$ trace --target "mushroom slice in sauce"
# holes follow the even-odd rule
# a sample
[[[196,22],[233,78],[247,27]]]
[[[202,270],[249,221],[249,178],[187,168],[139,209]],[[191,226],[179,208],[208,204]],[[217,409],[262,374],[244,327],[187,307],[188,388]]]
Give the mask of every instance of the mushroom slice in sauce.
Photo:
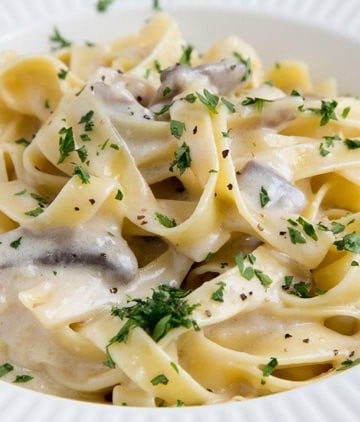
[[[153,104],[160,104],[169,103],[175,96],[184,91],[200,85],[207,87],[220,95],[225,95],[246,80],[247,70],[245,65],[235,61],[223,60],[219,62],[205,64],[194,67],[190,67],[179,64],[170,67],[162,71],[160,77],[161,84],[153,100]]]
[[[0,269],[5,269],[11,267],[20,267],[26,265],[44,266],[57,268],[57,266],[68,267],[75,266],[90,267],[100,269],[103,277],[110,281],[125,285],[136,277],[138,269],[136,258],[124,240],[119,235],[111,235],[101,230],[80,226],[75,228],[54,228],[41,230],[36,232],[25,228],[20,228],[4,234],[0,237],[1,243]]]
[[[238,185],[244,196],[253,209],[262,210],[267,209],[274,212],[279,211],[286,213],[300,213],[304,208],[306,204],[306,198],[303,192],[269,167],[263,165],[255,161],[250,161],[244,168],[241,173],[237,178]],[[267,194],[268,199],[262,207],[259,197],[261,191]]]
[[[110,111],[116,114],[123,114],[140,118],[153,119],[153,114],[146,106],[151,100],[155,94],[156,90],[150,83],[133,75],[121,73],[114,69],[101,67],[96,72],[89,83],[93,94],[100,98]]]

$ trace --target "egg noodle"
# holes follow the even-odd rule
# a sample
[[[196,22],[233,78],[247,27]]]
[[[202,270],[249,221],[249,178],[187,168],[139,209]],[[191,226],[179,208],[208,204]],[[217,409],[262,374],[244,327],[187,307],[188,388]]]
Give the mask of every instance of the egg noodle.
[[[50,54],[25,56],[7,52],[0,56],[0,275],[0,380],[21,383],[24,387],[60,396],[127,406],[168,406],[201,405],[253,398],[295,388],[360,363],[360,270],[360,102],[357,98],[337,96],[334,79],[314,84],[304,62],[282,61],[265,70],[254,49],[235,35],[218,41],[201,55],[183,39],[175,22],[167,14],[158,11],[138,33],[106,44],[71,44],[56,28],[51,40],[59,47]]]

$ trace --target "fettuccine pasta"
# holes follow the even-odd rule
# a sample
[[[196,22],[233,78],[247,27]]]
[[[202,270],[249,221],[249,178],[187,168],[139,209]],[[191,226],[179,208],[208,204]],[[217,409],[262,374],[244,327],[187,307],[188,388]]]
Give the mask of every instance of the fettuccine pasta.
[[[44,55],[3,54],[0,62],[0,376],[3,381],[21,383],[24,387],[64,397],[129,406],[177,406],[202,405],[248,399],[296,388],[354,366],[360,361],[360,255],[360,101],[355,98],[338,96],[334,79],[315,84],[305,63],[285,60],[266,70],[253,47],[234,35],[218,41],[206,52],[199,52],[186,42],[172,18],[159,11],[138,33],[104,44],[73,44],[66,42],[57,29],[53,38],[62,48]]]

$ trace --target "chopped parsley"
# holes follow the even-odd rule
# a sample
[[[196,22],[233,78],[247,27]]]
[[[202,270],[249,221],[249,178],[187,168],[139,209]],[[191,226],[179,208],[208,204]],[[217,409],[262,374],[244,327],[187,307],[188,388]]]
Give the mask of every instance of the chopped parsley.
[[[156,212],[156,218],[159,222],[159,223],[165,227],[170,228],[172,228],[176,226],[177,225],[175,219],[167,217],[167,216],[162,214],[158,212]]]
[[[217,106],[219,102],[219,98],[217,95],[213,94],[205,88],[202,94],[196,92],[196,94],[200,101],[207,107],[209,111],[215,114],[217,114],[218,113],[216,109]]]
[[[12,247],[14,249],[18,249],[20,247],[22,239],[22,236],[20,236],[20,237],[10,243],[10,247]]]
[[[58,160],[57,164],[59,164],[63,163],[66,158],[71,154],[71,152],[75,151],[75,142],[73,134],[73,130],[72,127],[66,128],[64,127],[60,129],[58,133],[60,134],[59,141],[59,150],[60,156]]]
[[[223,296],[226,283],[225,283],[221,281],[215,284],[219,285],[219,288],[212,293],[211,298],[213,300],[219,302],[224,302]]]
[[[1,377],[5,375],[15,369],[14,368],[10,363],[4,363],[4,364],[0,366],[0,377]]]
[[[238,268],[240,273],[245,279],[250,280],[253,278],[254,274],[254,270],[252,266],[245,266],[245,262],[247,259],[249,260],[249,255],[245,255],[241,252],[235,256],[235,262]],[[251,265],[253,263],[252,262],[248,261],[250,262]]]
[[[344,144],[348,147],[347,148],[351,150],[360,148],[360,139],[348,139],[348,138],[344,140]]]
[[[161,10],[160,4],[159,0],[153,0],[153,9],[159,11]]]
[[[222,103],[224,104],[230,113],[234,113],[236,112],[235,105],[231,102],[224,98],[221,98]]]
[[[311,238],[316,241],[318,240],[318,236],[317,235],[314,226],[308,222],[302,217],[300,216],[297,220],[298,223],[302,226],[305,233]]]
[[[185,142],[175,151],[174,155],[174,159],[169,168],[170,171],[173,172],[174,167],[177,167],[181,175],[185,172],[187,168],[190,168],[192,159],[191,160],[190,149],[189,147]]]
[[[163,374],[161,374],[151,379],[151,384],[155,386],[161,384],[167,385],[169,381],[169,379]]]
[[[245,59],[241,53],[234,51],[236,52],[233,52],[234,57],[238,59],[239,62],[245,66],[245,71],[244,76],[243,76],[241,81],[243,82],[249,79],[252,73],[252,68],[250,58]]]
[[[57,75],[59,79],[65,80],[67,76],[68,72],[66,69],[61,69]],[[49,108],[48,106],[47,108]]]
[[[189,93],[191,94],[187,94],[184,98],[187,102],[192,103],[194,103],[197,99],[196,95],[193,93]]]
[[[85,115],[83,115],[78,123],[80,124],[84,124],[84,128],[85,132],[93,131],[94,123],[92,119],[94,115],[94,111],[93,110],[89,110]]]
[[[186,130],[185,123],[177,120],[170,120],[170,131],[173,136],[178,139],[180,139],[183,134],[184,131]]]
[[[353,367],[360,364],[360,357],[353,360],[351,359],[344,360],[346,361],[341,362],[341,366],[337,368],[337,371],[340,371],[352,368]]]
[[[26,140],[28,139],[22,138],[18,138],[20,139],[15,140],[15,143],[19,145],[24,145],[22,146],[26,147],[30,145],[30,141]]]
[[[97,11],[101,12],[105,12],[108,8],[113,2],[115,0],[98,0],[96,4],[96,7]]]
[[[179,373],[179,371],[178,367],[175,362],[171,362],[170,365],[175,371],[177,373]]]
[[[193,51],[193,47],[190,45],[185,45],[187,46],[182,46],[182,54],[179,60],[179,63],[183,65],[190,66],[191,66],[191,56]]]
[[[72,42],[64,38],[60,33],[57,27],[55,25],[53,32],[54,33],[50,36],[50,40],[53,44],[53,49],[55,50],[63,48],[70,47],[72,44]]]
[[[351,108],[352,107],[348,106],[344,108],[341,114],[341,117],[344,119],[346,119],[348,116],[351,110]]]
[[[161,339],[172,329],[179,327],[192,328],[199,331],[199,328],[195,320],[191,318],[191,314],[195,308],[200,304],[189,304],[186,298],[192,291],[174,288],[163,284],[154,289],[151,297],[130,300],[135,303],[131,306],[119,308],[114,306],[110,314],[118,317],[122,320],[126,318],[126,322],[116,335],[110,340],[109,345],[118,342],[126,342],[131,330],[136,327],[141,327],[157,342]]]
[[[347,234],[341,239],[334,242],[335,247],[336,246],[337,250],[344,250],[355,253],[360,253],[360,233],[354,233]]]
[[[89,184],[90,182],[90,176],[81,166],[77,165],[75,165],[73,174],[78,176],[84,185],[85,184]]]
[[[272,357],[271,356],[270,360],[265,366],[262,371],[262,373],[263,377],[268,377],[271,375],[278,365],[278,361],[276,358]],[[264,379],[264,378],[261,379],[261,384],[265,384],[266,382]]]
[[[288,231],[290,238],[291,242],[294,244],[302,244],[306,243],[306,240],[301,233],[301,232],[293,227],[288,227]]]
[[[118,189],[116,194],[115,199],[120,201],[122,200],[124,196],[121,190],[119,189]]]
[[[172,89],[168,86],[166,86],[163,90],[162,94],[164,97],[168,95],[172,92]]]
[[[40,206],[32,210],[25,212],[24,213],[25,215],[33,217],[37,217],[38,216],[44,212],[44,209]]]
[[[263,208],[270,202],[270,198],[267,191],[266,190],[262,185],[261,187],[259,196],[260,202],[261,207]]]
[[[303,281],[294,282],[294,276],[288,275],[287,274],[284,278],[284,284],[282,285],[282,289],[287,291],[290,294],[292,294],[302,298],[308,298],[312,295],[310,295],[311,291],[311,284]]]
[[[304,112],[309,111],[320,116],[320,126],[324,126],[325,125],[331,120],[338,120],[336,115],[335,110],[338,104],[337,101],[333,100],[325,101],[327,100],[321,100],[321,107],[319,108],[305,108],[303,105],[299,107],[300,112]]]
[[[256,106],[258,112],[260,112],[263,110],[265,102],[272,102],[275,100],[271,100],[257,97],[248,97],[248,96],[240,103],[244,106],[247,106],[252,105]]]
[[[82,163],[86,162],[86,161],[88,157],[88,153],[87,149],[83,144],[83,146],[77,149],[76,151]]]
[[[334,141],[339,141],[342,139],[338,136],[336,135],[334,136],[323,136],[325,137],[321,138],[325,140],[320,144],[319,149],[320,155],[324,157],[328,155],[331,151],[330,152],[330,148],[333,148],[335,145]]]
[[[33,376],[29,375],[17,375],[14,381],[12,382],[17,383],[23,383],[28,382],[34,378]]]
[[[272,279],[267,275],[263,273],[263,271],[256,269],[254,269],[254,273],[262,285],[262,286],[266,288],[270,286],[272,283]]]
[[[155,115],[158,116],[159,116],[168,112],[173,103],[172,102],[168,104],[165,104],[158,112],[154,112]]]

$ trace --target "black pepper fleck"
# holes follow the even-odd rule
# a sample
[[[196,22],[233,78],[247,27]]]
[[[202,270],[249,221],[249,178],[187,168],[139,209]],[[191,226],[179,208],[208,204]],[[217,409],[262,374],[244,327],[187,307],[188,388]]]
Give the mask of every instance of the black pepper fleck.
[[[194,125],[193,131],[194,136],[196,134],[198,129],[197,125],[195,127]]]
[[[117,293],[118,289],[115,287],[113,287],[109,289],[110,293],[115,294]]]
[[[241,300],[244,301],[247,299],[247,295],[243,293],[241,293],[240,296]]]
[[[284,336],[285,339],[291,338],[294,336],[290,335],[292,334],[286,333]]]
[[[223,150],[222,153],[222,157],[225,158],[227,157],[229,153],[229,149],[225,149],[227,150]]]
[[[227,186],[228,190],[232,190],[233,188],[233,186],[230,182]]]
[[[90,204],[93,205],[96,203],[95,199],[91,198],[92,199],[89,199]]]

